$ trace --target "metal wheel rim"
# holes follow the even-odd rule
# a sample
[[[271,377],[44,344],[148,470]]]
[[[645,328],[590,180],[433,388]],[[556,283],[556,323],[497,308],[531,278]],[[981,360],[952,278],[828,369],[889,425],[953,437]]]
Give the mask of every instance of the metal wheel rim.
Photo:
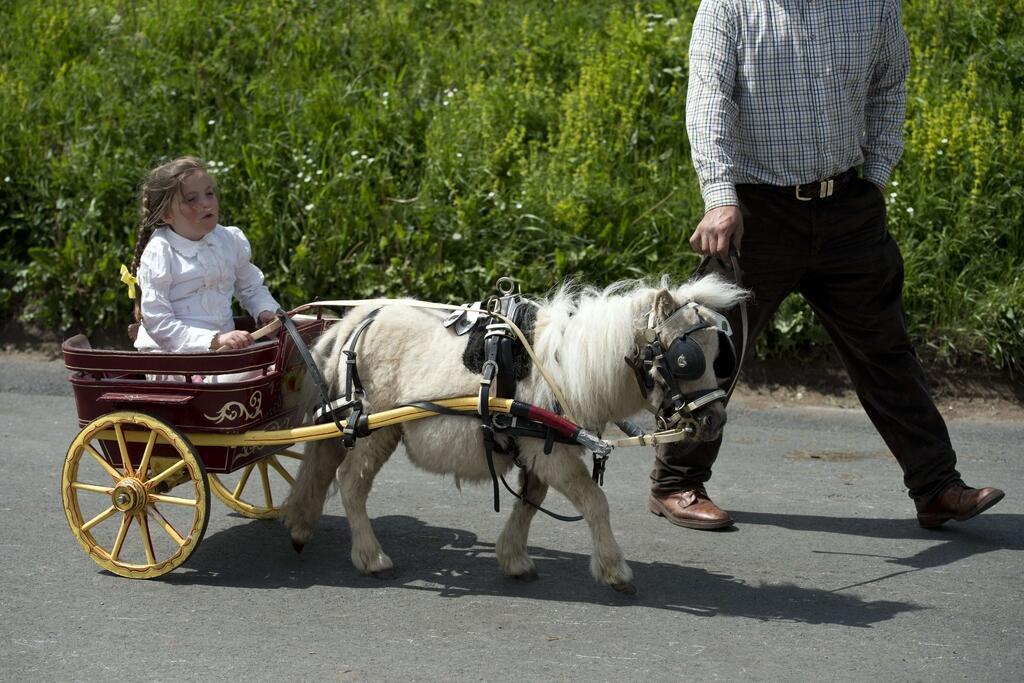
[[[81,547],[100,566],[120,576],[141,579],[159,577],[179,566],[195,551],[207,527],[209,516],[209,489],[205,469],[191,444],[176,429],[157,419],[141,413],[117,412],[99,417],[82,429],[69,446],[62,473],[62,500],[69,527]],[[121,462],[116,467],[106,463],[95,446],[101,434],[108,436],[112,432],[116,436]],[[93,458],[110,479],[105,482],[79,481],[79,470],[84,458]],[[111,497],[111,505],[98,515],[85,520],[80,497],[98,496],[100,502],[105,494]],[[190,527],[184,531],[168,521],[161,509],[170,506],[192,510]],[[142,431],[146,445],[142,461],[134,466],[128,456],[126,440],[136,441]],[[116,538],[113,544],[97,539],[92,530],[111,522],[119,524]],[[121,555],[127,544],[134,542],[141,546],[145,556],[144,562],[126,562]],[[153,448],[157,443],[170,445],[177,457],[150,458]],[[161,534],[162,545],[170,550],[158,550],[154,544],[153,534]],[[187,485],[184,495],[168,495],[175,487]],[[181,481],[166,491],[157,490],[172,483],[177,479]],[[157,462],[171,464],[157,471]]]
[[[272,481],[281,481],[277,488],[285,485],[289,491],[294,484],[293,475],[286,470],[280,459],[281,456],[301,460],[301,454],[291,451],[285,451],[261,459],[242,468],[239,481],[231,487],[215,474],[208,475],[211,490],[217,498],[230,508],[249,518],[258,519],[275,519],[279,517],[284,497],[280,495],[275,496]],[[253,498],[252,488],[256,490]]]

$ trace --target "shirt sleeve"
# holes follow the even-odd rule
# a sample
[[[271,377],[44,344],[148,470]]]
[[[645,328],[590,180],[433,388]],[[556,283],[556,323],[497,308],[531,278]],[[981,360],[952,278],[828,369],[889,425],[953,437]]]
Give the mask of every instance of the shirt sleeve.
[[[723,0],[702,0],[695,17],[689,49],[689,75],[686,105],[686,127],[690,142],[693,162],[697,174],[706,211],[724,205],[738,205],[733,174],[735,137],[739,113],[733,97],[738,66],[735,17],[731,5]]]
[[[903,132],[906,109],[906,82],[910,66],[910,54],[908,41],[902,25],[900,2],[890,2],[883,20],[881,49],[874,68],[865,106],[866,136],[865,135],[863,174],[866,179],[881,187],[886,185],[892,172],[902,155],[904,147]]]
[[[208,351],[217,331],[188,326],[176,318],[169,296],[172,283],[171,262],[172,256],[170,247],[163,243],[149,242],[140,261],[138,276],[141,292],[140,306],[143,324],[148,335],[163,351],[181,353]]]
[[[235,288],[234,295],[245,309],[258,323],[258,316],[263,311],[275,312],[280,308],[280,304],[275,300],[264,283],[264,276],[261,270],[251,262],[251,245],[241,230],[236,227],[229,227],[229,231],[235,239],[236,257]]]

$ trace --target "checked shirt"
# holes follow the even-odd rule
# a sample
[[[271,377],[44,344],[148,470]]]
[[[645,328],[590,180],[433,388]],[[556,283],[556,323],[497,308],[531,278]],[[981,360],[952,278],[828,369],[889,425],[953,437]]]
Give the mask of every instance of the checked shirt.
[[[906,105],[906,81],[910,61],[908,43],[902,27],[900,0],[703,0],[695,18],[689,50],[690,63],[686,118],[693,159],[707,210],[737,202],[735,184],[751,183],[787,186],[820,181],[862,164],[864,177],[883,188],[903,151],[902,131]]]

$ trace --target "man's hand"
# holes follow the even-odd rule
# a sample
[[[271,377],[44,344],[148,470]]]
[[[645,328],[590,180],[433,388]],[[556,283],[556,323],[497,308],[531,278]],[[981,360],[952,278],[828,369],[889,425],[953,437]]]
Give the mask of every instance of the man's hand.
[[[238,330],[234,330],[228,332],[218,333],[213,339],[211,343],[211,349],[218,350],[225,346],[232,349],[241,349],[249,346],[253,344],[253,340],[249,332]]]
[[[703,255],[714,254],[724,261],[728,261],[730,244],[740,250],[743,233],[743,221],[739,207],[734,205],[727,205],[711,209],[704,215],[689,241],[692,248],[697,252]]]

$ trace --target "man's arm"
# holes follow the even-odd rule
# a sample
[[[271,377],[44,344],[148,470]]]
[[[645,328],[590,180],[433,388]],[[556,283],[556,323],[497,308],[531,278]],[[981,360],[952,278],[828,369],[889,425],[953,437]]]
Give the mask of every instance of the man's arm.
[[[883,190],[900,158],[904,149],[903,132],[906,109],[906,82],[910,65],[909,45],[901,21],[901,6],[899,0],[893,0],[889,5],[883,18],[882,35],[879,55],[874,68],[868,90],[865,111],[866,136],[864,150],[863,176]]]
[[[695,17],[689,49],[689,76],[686,109],[686,125],[691,147],[692,157],[705,205],[705,214],[690,239],[691,248],[702,254],[714,253],[726,259],[731,243],[739,248],[743,230],[732,171],[734,164],[734,134],[738,119],[738,108],[732,98],[736,80],[737,66],[736,23],[730,3],[721,0],[703,0]]]

